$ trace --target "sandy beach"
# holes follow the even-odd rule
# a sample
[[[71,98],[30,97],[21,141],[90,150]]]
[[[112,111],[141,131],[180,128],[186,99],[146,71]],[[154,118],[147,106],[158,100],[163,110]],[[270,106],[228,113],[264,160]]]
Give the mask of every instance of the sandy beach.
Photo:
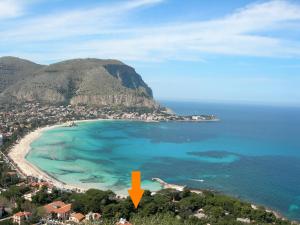
[[[67,123],[39,128],[23,137],[20,141],[13,146],[8,155],[10,158],[16,164],[19,169],[25,176],[29,176],[37,178],[48,182],[60,189],[73,190],[80,191],[82,192],[86,190],[85,188],[66,184],[52,177],[46,173],[41,170],[37,167],[26,160],[26,156],[29,152],[31,147],[31,143],[40,137],[44,131],[45,131],[59,127],[66,126],[70,123],[68,121]],[[79,122],[90,122],[96,120],[83,120],[79,121],[71,121],[76,123]]]
[[[62,124],[59,124],[36,129],[36,130],[28,134],[24,137],[12,147],[8,154],[9,157],[14,163],[22,173],[25,176],[29,176],[34,177],[47,182],[60,189],[67,190],[73,190],[79,192],[84,192],[90,188],[85,185],[87,184],[77,185],[70,185],[56,179],[29,162],[26,157],[29,152],[31,148],[31,143],[40,137],[44,131],[45,131],[59,127],[68,127],[72,123],[76,123],[74,124],[80,123],[100,121],[111,121],[114,119],[90,119],[86,120],[79,120],[66,122]],[[120,197],[126,197],[127,195],[123,193],[115,193]]]
[[[66,122],[62,124],[59,124],[36,129],[36,130],[28,134],[12,147],[8,155],[9,157],[14,163],[22,173],[25,176],[29,176],[37,178],[48,182],[60,189],[68,190],[72,190],[76,191],[83,192],[89,189],[86,184],[78,185],[70,185],[56,179],[48,174],[29,162],[26,157],[29,152],[31,148],[31,143],[40,137],[44,131],[45,131],[59,127],[70,126],[71,123],[76,123],[74,124],[80,123],[100,121],[110,121],[114,119],[90,119],[88,120],[79,120]],[[127,197],[122,193],[116,193],[120,197]]]

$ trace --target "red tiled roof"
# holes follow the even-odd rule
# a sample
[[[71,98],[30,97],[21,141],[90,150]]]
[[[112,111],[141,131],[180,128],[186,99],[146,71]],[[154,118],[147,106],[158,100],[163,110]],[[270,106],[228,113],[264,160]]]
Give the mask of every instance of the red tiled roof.
[[[38,183],[37,182],[33,182],[32,181],[31,186],[34,187],[38,186]]]
[[[70,211],[71,209],[71,204],[65,204],[64,202],[60,201],[55,201],[49,204],[44,206],[44,208],[48,214],[53,213],[65,213]]]
[[[47,182],[32,182],[31,185],[33,187],[40,187],[44,186],[49,187],[53,187],[53,185]]]
[[[71,211],[71,204],[68,204],[56,210],[56,213],[66,213]]]
[[[29,216],[33,213],[29,212],[19,212],[15,214],[12,216],[18,217]]]
[[[75,218],[79,221],[81,221],[86,217],[82,214],[80,213],[76,213],[71,216]]]

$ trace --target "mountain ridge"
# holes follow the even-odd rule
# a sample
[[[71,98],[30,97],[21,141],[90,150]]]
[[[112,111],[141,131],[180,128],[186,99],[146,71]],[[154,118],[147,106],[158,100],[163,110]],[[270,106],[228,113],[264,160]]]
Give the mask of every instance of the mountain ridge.
[[[0,102],[10,102],[19,103],[32,101],[50,104],[62,104],[81,105],[100,106],[137,107],[155,108],[159,107],[158,103],[153,99],[153,94],[151,88],[145,83],[140,75],[131,67],[118,60],[89,58],[81,59],[72,59],[59,62],[48,65],[42,65],[26,60],[14,57],[0,57]]]

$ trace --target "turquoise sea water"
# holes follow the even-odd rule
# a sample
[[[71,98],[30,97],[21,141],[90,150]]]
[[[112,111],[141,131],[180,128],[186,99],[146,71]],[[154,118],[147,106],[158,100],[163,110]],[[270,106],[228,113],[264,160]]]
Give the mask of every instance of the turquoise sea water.
[[[78,184],[82,186],[110,189],[125,194],[130,186],[131,171],[138,170],[142,171],[143,186],[154,191],[160,188],[158,184],[151,182],[151,177],[158,177],[172,183],[185,184],[193,188],[205,188],[217,190],[225,193],[268,206],[279,211],[291,219],[300,219],[300,108],[292,108],[219,104],[166,102],[164,103],[178,113],[185,114],[201,113],[214,114],[221,118],[220,122],[191,123],[175,122],[148,123],[140,122],[112,121],[104,121],[80,123],[78,127],[66,128],[62,127],[46,131],[39,139],[32,143],[32,149],[27,156],[28,160],[40,168],[58,179],[71,184]]]

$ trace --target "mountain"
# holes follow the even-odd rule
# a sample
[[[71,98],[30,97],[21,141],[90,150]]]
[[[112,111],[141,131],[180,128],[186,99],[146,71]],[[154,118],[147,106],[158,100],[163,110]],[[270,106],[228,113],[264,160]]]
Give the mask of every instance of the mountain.
[[[136,73],[133,68],[117,60],[85,59],[77,59],[69,60],[49,65],[41,65],[22,59],[11,57],[2,57],[0,60],[0,101],[12,102],[19,103],[32,101],[50,104],[66,104],[79,105],[100,106],[140,107],[155,108],[159,105],[154,101],[152,91],[142,79],[140,75]]]
[[[0,93],[4,91],[5,89],[18,82],[18,81],[22,81],[28,78],[33,76],[34,72],[44,67],[42,65],[36,64],[27,60],[19,59],[21,58],[9,57],[1,57],[0,60]]]

